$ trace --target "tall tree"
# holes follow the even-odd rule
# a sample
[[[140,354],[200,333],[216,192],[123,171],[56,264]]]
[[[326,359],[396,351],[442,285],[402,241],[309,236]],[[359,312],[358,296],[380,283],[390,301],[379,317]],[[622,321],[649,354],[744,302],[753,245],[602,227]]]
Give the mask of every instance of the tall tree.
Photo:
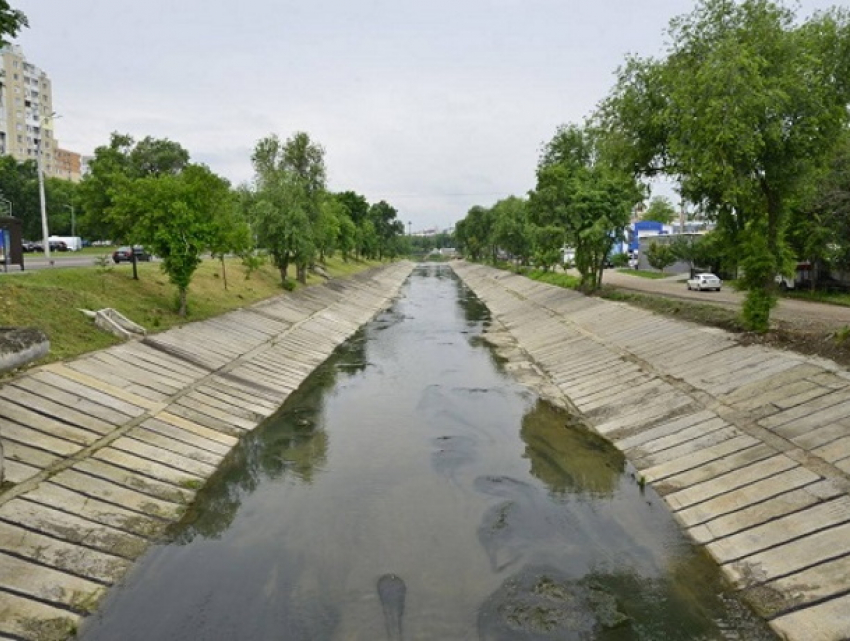
[[[95,238],[131,242],[136,242],[130,235],[134,227],[134,221],[117,215],[113,208],[113,197],[133,181],[141,178],[178,174],[189,164],[189,153],[178,143],[165,139],[154,139],[149,136],[136,143],[132,137],[126,134],[111,133],[109,144],[96,148],[93,159],[89,162],[89,171],[80,183],[77,192],[77,201],[80,205],[79,220],[81,228],[88,235]]]
[[[215,175],[206,166],[189,164],[179,174],[150,175],[127,182],[114,196],[112,207],[116,216],[132,222],[131,235],[140,240],[154,253],[162,258],[162,267],[178,291],[178,313],[184,317],[187,312],[188,288],[194,273],[201,261],[202,252],[208,251],[215,236],[215,226],[213,221],[221,219],[225,214],[221,209],[233,207],[228,182]]]
[[[260,243],[267,248],[280,272],[283,285],[288,286],[288,267],[295,264],[298,281],[306,283],[307,269],[317,256],[317,234],[320,230],[321,204],[325,196],[325,181],[324,152],[320,145],[312,142],[306,133],[297,132],[284,143],[274,134],[258,141],[251,160],[255,169],[256,201],[251,211]]]
[[[616,239],[621,237],[630,217],[634,205],[642,200],[642,193],[634,178],[609,158],[608,141],[596,132],[576,125],[560,127],[552,140],[545,146],[537,170],[537,186],[530,194],[529,203],[532,221],[539,226],[555,226],[564,231],[564,241],[575,249],[575,264],[580,273],[582,290],[593,291],[601,285],[602,271]]]
[[[661,171],[678,176],[684,196],[714,217],[744,258],[748,293],[743,311],[745,320],[753,330],[767,330],[771,306],[775,304],[774,277],[786,260],[784,235],[789,210],[827,159],[848,118],[847,104],[850,100],[850,31],[847,12],[827,11],[799,24],[790,10],[767,0],[701,0],[693,11],[670,22],[670,49],[665,60],[632,59],[620,73],[618,84],[602,111],[609,126],[623,136],[621,150],[636,171],[647,174]]]

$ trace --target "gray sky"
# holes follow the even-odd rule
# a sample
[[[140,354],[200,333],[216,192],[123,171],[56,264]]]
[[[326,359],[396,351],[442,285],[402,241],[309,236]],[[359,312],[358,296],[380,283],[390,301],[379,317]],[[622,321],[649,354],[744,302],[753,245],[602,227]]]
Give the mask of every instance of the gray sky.
[[[488,206],[507,195],[523,195],[534,186],[534,172],[540,145],[551,138],[559,124],[581,121],[607,93],[626,54],[655,55],[663,52],[665,28],[670,18],[693,8],[691,0],[318,0],[294,2],[290,0],[12,0],[12,5],[28,14],[30,25],[17,39],[29,61],[44,70],[53,81],[53,109],[63,117],[54,124],[60,145],[86,155],[107,142],[111,131],[167,138],[180,142],[194,158],[235,183],[251,179],[250,153],[257,140],[273,132],[283,138],[302,130],[325,147],[330,189],[361,192],[371,203],[384,199],[399,210],[399,218],[416,229],[450,226],[476,204]],[[799,16],[837,4],[827,0],[802,0]]]

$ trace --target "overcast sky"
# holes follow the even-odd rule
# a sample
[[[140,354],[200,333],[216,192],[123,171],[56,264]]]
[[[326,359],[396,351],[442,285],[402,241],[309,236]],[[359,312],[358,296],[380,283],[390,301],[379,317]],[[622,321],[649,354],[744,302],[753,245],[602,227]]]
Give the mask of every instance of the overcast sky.
[[[626,54],[655,55],[663,53],[668,20],[693,8],[688,0],[238,0],[12,0],[12,5],[27,13],[31,26],[16,38],[28,60],[46,72],[52,80],[56,135],[61,146],[86,155],[107,142],[111,131],[176,140],[198,161],[235,183],[251,180],[250,153],[257,140],[273,132],[284,138],[303,130],[324,147],[331,190],[354,190],[373,202],[383,199],[399,209],[399,218],[416,229],[450,226],[476,204],[488,206],[508,195],[523,195],[534,186],[534,172],[539,149],[561,123],[580,122],[607,93]],[[836,4],[828,0],[803,0],[799,16]]]

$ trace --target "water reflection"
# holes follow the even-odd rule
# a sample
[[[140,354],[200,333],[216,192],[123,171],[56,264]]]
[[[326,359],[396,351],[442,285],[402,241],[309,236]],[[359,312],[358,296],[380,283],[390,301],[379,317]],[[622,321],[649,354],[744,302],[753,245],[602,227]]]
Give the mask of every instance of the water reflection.
[[[530,462],[530,473],[548,486],[551,491],[557,494],[587,494],[600,498],[612,495],[618,487],[625,468],[625,458],[615,447],[600,437],[584,429],[566,411],[539,400],[531,410],[523,416],[520,433],[522,440],[526,443],[525,456]]]
[[[367,369],[366,346],[367,340],[361,331],[343,345],[292,394],[285,405],[259,429],[246,435],[228,455],[216,474],[202,491],[181,522],[172,529],[175,543],[186,544],[198,537],[215,538],[230,526],[239,509],[243,497],[255,491],[264,479],[274,480],[289,475],[296,481],[310,484],[326,463],[329,440],[321,411],[324,395],[338,383],[341,376],[351,377]],[[376,319],[376,326],[389,326],[400,319],[382,315]]]

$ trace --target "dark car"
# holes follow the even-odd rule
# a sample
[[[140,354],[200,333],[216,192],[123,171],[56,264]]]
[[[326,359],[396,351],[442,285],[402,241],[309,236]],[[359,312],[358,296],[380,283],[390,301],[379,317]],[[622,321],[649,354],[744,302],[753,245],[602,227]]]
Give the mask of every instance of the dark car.
[[[145,250],[143,246],[137,245],[132,247],[126,246],[119,247],[112,255],[113,261],[117,264],[123,262],[131,262],[133,259],[133,255],[135,254],[136,261],[150,261],[151,257]]]
[[[22,252],[28,253],[42,250],[41,249],[41,245],[39,243],[31,241],[22,241]]]
[[[63,252],[68,251],[68,245],[63,241],[53,240],[49,240],[49,249],[54,252],[57,251]]]

